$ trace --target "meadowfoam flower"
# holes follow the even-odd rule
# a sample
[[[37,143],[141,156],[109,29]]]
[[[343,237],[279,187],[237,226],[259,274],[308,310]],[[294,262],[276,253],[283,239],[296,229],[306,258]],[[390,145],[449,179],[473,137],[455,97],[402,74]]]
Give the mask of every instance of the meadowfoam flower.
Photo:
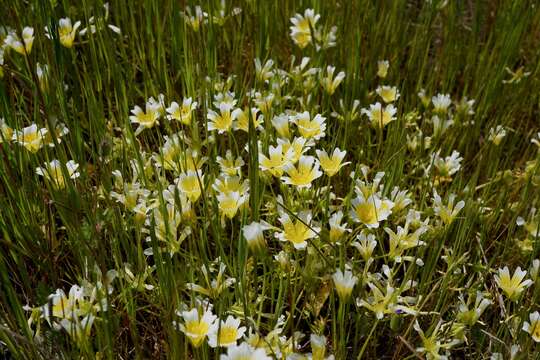
[[[233,106],[229,103],[225,102],[219,103],[219,113],[211,109],[208,111],[207,118],[209,120],[208,125],[208,130],[211,131],[217,130],[219,134],[225,133],[231,129],[234,121],[238,115],[238,110],[231,111]]]
[[[366,198],[363,193],[357,193],[357,197],[350,202],[353,208],[350,213],[352,220],[356,222],[361,222],[369,228],[378,228],[380,222],[386,220],[390,215],[394,206],[393,202],[387,199],[382,199],[376,194],[371,195]]]
[[[313,140],[309,140],[302,137],[295,137],[292,142],[287,139],[282,139],[278,138],[277,141],[278,145],[281,145],[283,149],[283,152],[287,152],[292,149],[292,158],[291,162],[294,163],[298,162],[305,152],[306,152],[313,146],[314,142]]]
[[[333,213],[329,220],[330,231],[329,232],[329,237],[331,242],[336,242],[341,239],[341,238],[345,232],[351,232],[351,229],[347,229],[347,224],[341,224],[344,215],[342,211],[338,210],[337,212]]]
[[[220,355],[220,360],[271,360],[272,358],[268,356],[263,348],[255,348],[250,345],[246,342],[239,345],[232,345],[227,348],[227,354]]]
[[[240,326],[240,319],[235,318],[229,315],[224,323],[220,320],[215,321],[212,325],[210,331],[208,335],[208,344],[214,348],[219,346],[226,347],[237,345],[237,340],[241,338],[244,334],[246,330],[246,327]]]
[[[314,31],[316,24],[320,18],[320,15],[315,13],[314,9],[306,9],[303,16],[297,13],[290,20],[293,25],[289,27],[291,29],[290,35],[295,44],[302,49],[309,45],[312,41],[312,30]]]
[[[533,283],[530,279],[523,281],[528,271],[523,270],[519,267],[515,270],[514,274],[511,278],[510,275],[509,269],[506,265],[503,269],[499,268],[498,270],[498,274],[494,276],[495,280],[497,284],[508,298],[513,301],[517,301],[522,292]]]
[[[13,140],[13,134],[14,132],[12,128],[8,126],[4,118],[0,118],[0,144],[4,142],[4,141],[9,142]]]
[[[467,325],[472,326],[477,323],[480,317],[488,306],[492,304],[491,300],[485,298],[481,291],[477,291],[474,306],[469,309],[469,305],[460,297],[461,303],[459,306],[459,312],[457,316],[457,320]],[[473,297],[469,296],[469,301]]]
[[[220,166],[221,171],[226,174],[230,176],[235,176],[241,174],[241,167],[245,164],[244,160],[240,156],[235,159],[232,154],[231,150],[227,150],[225,158],[218,156],[216,157],[216,161]]]
[[[536,343],[540,342],[540,313],[537,311],[534,312],[529,314],[529,318],[530,322],[525,321],[522,327],[522,330],[530,334],[532,338]]]
[[[197,5],[195,8],[195,12],[193,15],[190,7],[186,5],[186,11],[181,13],[185,21],[193,30],[193,31],[198,32],[200,28],[201,24],[207,23],[208,14],[205,12],[203,12],[201,7]]]
[[[366,264],[372,257],[373,252],[378,242],[375,239],[375,235],[371,234],[367,234],[363,232],[357,235],[357,241],[353,242],[352,244],[359,252]]]
[[[197,201],[200,196],[202,191],[201,187],[204,178],[202,173],[200,170],[196,171],[190,170],[185,173],[180,174],[179,178],[177,180],[177,185],[179,190],[186,195],[191,202]]]
[[[323,173],[319,170],[320,165],[313,156],[302,156],[299,161],[297,166],[290,164],[285,165],[284,169],[288,176],[282,177],[282,181],[286,184],[292,185],[301,188],[310,188],[313,181],[318,178],[322,176]]]
[[[488,140],[497,146],[500,145],[500,144],[502,140],[506,135],[507,134],[506,130],[503,126],[499,125],[498,124],[496,128],[490,128],[489,131]]]
[[[461,162],[463,159],[458,151],[454,150],[451,155],[444,158],[440,157],[439,152],[432,154],[432,162],[438,173],[441,177],[445,178],[449,178],[456,173],[461,169]]]
[[[328,154],[325,150],[316,150],[316,153],[323,171],[330,177],[334,176],[342,167],[351,163],[349,162],[342,163],[343,160],[346,154],[346,151],[342,151],[338,148],[335,148],[330,158]]]
[[[267,246],[266,244],[263,233],[266,230],[272,229],[272,226],[263,221],[261,222],[253,222],[247,225],[243,226],[242,231],[247,243],[248,247],[254,251],[259,251]]]
[[[311,225],[310,224],[312,217],[311,212],[307,211],[303,211],[297,215],[298,219],[292,220],[288,214],[284,213],[281,215],[279,219],[283,227],[283,231],[275,234],[278,239],[285,242],[290,242],[296,249],[301,250],[307,248],[307,240],[309,240],[316,237],[320,229]]]
[[[434,188],[433,203],[434,201],[433,207],[435,214],[440,217],[441,221],[446,225],[450,225],[457,216],[460,211],[464,208],[465,204],[466,203],[462,200],[454,205],[456,194],[450,194],[449,197],[448,202],[446,205],[442,203],[442,199]]]
[[[333,357],[328,358],[328,359],[325,357],[326,353],[326,349],[327,343],[326,337],[323,335],[310,334],[310,343],[312,352],[311,356],[311,360],[323,360],[327,359],[327,360],[333,359]]]
[[[279,179],[283,174],[285,167],[293,162],[294,151],[291,149],[285,152],[282,145],[275,146],[269,145],[269,154],[267,158],[263,153],[259,153],[259,168],[264,171],[266,171]]]
[[[271,122],[277,133],[280,137],[285,138],[289,138],[290,136],[289,124],[290,120],[290,116],[286,114],[279,114],[281,115],[274,116]]]
[[[255,60],[254,58],[255,69],[256,79],[261,82],[268,82],[268,81],[274,74],[272,68],[274,64],[274,61],[270,59],[265,62],[263,66],[260,59],[256,58]]]
[[[327,66],[326,70],[326,74],[321,74],[320,82],[323,88],[329,95],[333,95],[335,91],[345,77],[345,72],[341,71],[334,77],[335,67],[331,66]]]
[[[174,102],[174,100],[166,110],[169,115],[167,115],[167,119],[172,120],[176,120],[180,121],[183,125],[190,125],[192,121],[192,113],[198,108],[198,103],[193,101],[191,97],[183,99],[181,107],[177,102]]]
[[[382,98],[385,103],[390,103],[396,101],[400,96],[400,94],[396,86],[380,86],[376,89],[376,93]]]
[[[305,111],[305,112],[297,114],[293,119],[293,121],[297,126],[300,133],[302,137],[306,139],[310,139],[319,140],[325,136],[326,124],[326,118],[318,114],[311,120],[309,112]]]
[[[249,110],[246,107],[244,110],[240,109],[237,109],[236,120],[233,124],[234,130],[241,130],[249,134],[249,120],[251,117],[252,126],[253,124],[253,129],[258,130],[262,130],[262,124],[264,120],[264,116],[261,114],[259,114],[259,108],[254,107]]]
[[[207,337],[214,323],[217,318],[210,309],[201,314],[197,308],[194,308],[189,311],[184,311],[178,314],[183,318],[184,323],[178,325],[180,330],[186,335],[194,347],[199,347]]]
[[[147,102],[146,105],[145,112],[141,107],[137,105],[131,110],[132,115],[129,117],[131,122],[139,125],[136,131],[135,130],[135,135],[140,134],[144,129],[153,127],[160,124],[158,120],[160,116],[158,107],[153,103]]]
[[[22,41],[15,32],[9,33],[4,40],[5,46],[11,48],[18,53],[23,55],[30,54],[32,47],[34,39],[34,29],[31,27],[24,27],[22,34]]]
[[[448,109],[451,104],[451,100],[450,95],[446,94],[436,94],[438,95],[432,97],[432,101],[434,108],[434,112],[441,114],[444,114],[448,112]]]
[[[60,42],[63,46],[70,49],[73,45],[74,40],[77,33],[77,29],[81,26],[81,22],[79,21],[72,25],[72,22],[70,18],[63,18],[59,20],[58,33]]]
[[[51,163],[46,163],[44,167],[37,167],[35,172],[39,175],[44,177],[52,183],[58,188],[64,188],[66,184],[66,181],[63,174],[62,166],[61,162],[55,159],[50,162]],[[70,179],[74,179],[80,176],[80,174],[77,170],[80,165],[76,163],[72,159],[65,164],[67,172],[67,174]]]
[[[371,123],[374,127],[383,128],[389,123],[396,120],[395,114],[396,116],[397,110],[393,104],[389,104],[383,109],[382,104],[378,102],[370,105],[369,109],[365,108],[361,109],[361,113],[367,115]]]
[[[43,147],[46,134],[47,134],[48,130],[44,128],[39,129],[35,123],[29,126],[22,129],[22,131],[15,131],[13,135],[13,140],[23,146],[32,153],[36,153],[40,149]]]
[[[390,65],[388,60],[379,60],[377,63],[378,68],[377,69],[377,76],[381,78],[386,78],[388,72],[389,66]]]
[[[338,295],[342,301],[346,301],[350,296],[354,287],[358,280],[357,276],[353,276],[352,272],[346,269],[343,273],[339,268],[335,272],[332,277],[334,282],[335,288]]]
[[[231,219],[234,217],[240,208],[242,206],[247,203],[249,198],[249,194],[243,193],[242,195],[238,192],[229,192],[225,193],[221,193],[216,196],[218,202],[218,206],[221,213]]]

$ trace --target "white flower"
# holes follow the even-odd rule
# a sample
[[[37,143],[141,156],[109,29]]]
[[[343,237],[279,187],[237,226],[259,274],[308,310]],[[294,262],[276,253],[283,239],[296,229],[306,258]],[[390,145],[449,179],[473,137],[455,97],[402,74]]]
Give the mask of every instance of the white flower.
[[[537,310],[533,313],[529,314],[529,318],[530,322],[525,321],[523,325],[522,330],[530,334],[534,341],[538,343],[539,341],[540,343],[540,314]]]
[[[244,334],[246,330],[246,327],[240,326],[240,319],[235,318],[229,315],[225,322],[218,320],[213,323],[211,327],[210,331],[208,335],[208,344],[212,347],[219,347],[217,346],[227,347],[232,346],[237,344],[237,340],[241,338]]]
[[[295,14],[290,20],[293,24],[290,28],[290,35],[292,39],[296,45],[303,49],[312,42],[312,29],[314,30],[316,26],[317,21],[320,19],[320,15],[315,13],[314,9],[306,9],[303,16],[300,14]]]
[[[245,342],[238,345],[233,345],[229,346],[227,350],[227,354],[220,355],[220,360],[271,360],[272,358],[268,356],[263,348],[254,348]]]
[[[507,133],[505,128],[498,124],[496,128],[490,128],[489,131],[488,140],[497,146],[501,143],[502,139],[506,136]]]
[[[438,95],[432,97],[432,102],[434,106],[434,111],[438,113],[445,113],[449,110],[448,109],[451,104],[451,100],[450,95],[446,94],[436,94]]]
[[[384,128],[387,124],[395,120],[397,111],[393,104],[389,104],[383,109],[381,103],[377,102],[370,105],[369,109],[365,108],[361,109],[361,113],[366,115],[374,127]]]
[[[354,287],[358,280],[357,276],[353,276],[352,272],[346,269],[344,273],[338,268],[332,276],[338,295],[342,300],[346,300],[351,294]]]
[[[249,248],[256,250],[264,248],[266,244],[264,238],[263,231],[273,228],[267,223],[263,221],[261,222],[253,222],[247,225],[243,226],[242,231],[245,239]]]

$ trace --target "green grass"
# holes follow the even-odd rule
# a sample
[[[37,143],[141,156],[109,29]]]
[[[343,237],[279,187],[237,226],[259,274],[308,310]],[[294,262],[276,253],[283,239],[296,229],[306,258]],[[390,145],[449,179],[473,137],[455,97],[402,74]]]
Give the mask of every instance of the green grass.
[[[32,51],[25,55],[5,47],[0,82],[0,117],[15,132],[34,124],[51,132],[61,122],[70,130],[33,153],[3,132],[0,155],[0,354],[23,359],[50,358],[132,358],[215,359],[227,349],[210,347],[206,338],[198,348],[173,324],[184,323],[176,311],[193,309],[201,298],[210,302],[220,320],[232,314],[254,335],[247,341],[262,347],[271,358],[312,352],[310,334],[326,336],[326,354],[341,358],[429,358],[415,325],[447,346],[451,358],[488,358],[496,352],[509,359],[512,345],[520,345],[516,359],[536,358],[539,346],[521,326],[538,307],[540,288],[536,281],[513,302],[494,281],[499,268],[529,270],[540,254],[538,212],[529,217],[531,209],[540,207],[540,150],[532,141],[540,130],[540,9],[536,1],[253,1],[227,1],[224,21],[206,21],[196,32],[184,19],[185,5],[200,5],[210,18],[220,15],[221,1],[206,0],[200,3],[181,1],[110,1],[107,11],[100,0],[12,1],[6,5],[0,24],[1,44],[11,28],[20,38],[24,26],[34,27]],[[315,150],[346,150],[346,165],[334,176],[322,175],[306,190],[290,185],[260,169],[261,156],[280,138],[270,120],[287,111],[320,114],[326,118],[326,134],[305,152],[316,157]],[[93,308],[96,318],[88,333],[78,340],[56,326],[61,319],[40,317],[39,309],[57,289],[86,284],[87,290],[102,285],[98,298],[106,298],[107,309]],[[368,181],[384,171],[379,197],[390,198],[393,187],[408,191],[412,203],[371,228],[349,216],[357,196],[355,180],[363,180],[362,166],[369,168]],[[228,130],[222,134],[209,130],[207,116],[216,95],[226,89],[234,92],[238,108],[258,107],[264,116],[260,130],[250,123],[249,132]],[[238,175],[250,185],[246,204],[230,219],[224,215],[214,185],[222,172],[216,157],[225,157],[228,150],[245,161]],[[189,125],[160,116],[159,124],[136,134],[137,125],[129,122],[132,109],[163,93],[166,105],[190,97],[199,104]],[[336,46],[318,51],[312,43],[302,50],[290,37],[290,18],[310,8],[322,16],[312,31],[336,29]],[[392,260],[389,233],[405,226],[408,209],[416,209],[429,223],[420,238],[425,244],[402,251],[403,262]],[[361,109],[381,100],[375,91],[379,85],[397,86],[396,119],[381,129],[373,126]],[[371,302],[375,285],[385,294],[387,284],[410,298],[414,315],[391,310],[379,319],[361,301]],[[204,158],[197,181],[203,192],[187,215],[185,195],[181,190],[163,193],[189,167],[193,150]],[[326,93],[315,74],[307,83],[291,74],[303,57],[311,58],[306,69],[334,66],[346,76],[333,95]],[[433,104],[423,104],[418,94],[423,88],[427,96],[450,94],[452,124],[440,137],[433,133]],[[151,208],[141,217],[110,194],[123,192],[113,171],[149,192],[147,200],[137,200]],[[60,188],[35,171],[54,159],[78,162],[80,176]],[[284,215],[314,233],[303,251],[277,239]],[[76,37],[72,48],[61,45],[57,23],[63,16],[82,23],[80,30],[93,21],[99,31]],[[433,207],[434,188],[446,204],[451,193],[466,205],[451,222],[444,224]],[[460,296],[473,305],[478,290],[491,302],[475,324],[467,324],[459,314]],[[265,245],[256,252],[248,246],[241,228],[254,221],[267,221],[273,228],[264,232]],[[166,138],[181,131],[183,135],[173,170],[157,166]],[[349,299],[339,299],[331,275],[348,268],[358,279]],[[455,149],[463,159],[459,171],[446,178],[432,163],[432,154],[448,157]],[[253,59],[272,60],[288,81],[278,85],[280,75],[274,72],[268,84],[257,79]],[[352,244],[362,232],[373,234],[377,244],[368,262]],[[340,209],[349,230],[336,240],[330,236],[330,217]],[[271,107],[263,109],[251,90],[275,96]],[[500,125],[507,131],[499,146],[489,139],[489,131]],[[181,213],[177,228],[170,228],[167,204]],[[473,115],[457,109],[462,99],[474,100]],[[390,61],[387,77],[377,75],[379,59]],[[37,63],[48,66],[46,85],[36,75]],[[214,280],[220,289],[204,293],[193,290],[191,282],[208,289]],[[108,270],[117,270],[109,292],[104,290]],[[282,342],[268,335],[279,325]],[[310,209],[313,219],[307,223],[299,213]],[[291,138],[300,134],[297,126],[290,122]],[[407,142],[416,136],[419,141],[415,149]],[[45,37],[44,27],[51,28],[52,40]],[[59,172],[68,179],[68,170],[64,165]],[[227,267],[218,278],[220,262]],[[163,232],[156,226],[165,217]],[[382,273],[387,265],[392,279]],[[138,282],[126,273],[127,265]],[[118,26],[120,34],[105,26]]]

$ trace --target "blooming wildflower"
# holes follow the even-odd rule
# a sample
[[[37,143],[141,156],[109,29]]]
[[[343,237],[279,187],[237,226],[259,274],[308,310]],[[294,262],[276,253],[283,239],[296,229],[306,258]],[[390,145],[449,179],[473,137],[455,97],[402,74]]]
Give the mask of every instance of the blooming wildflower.
[[[240,319],[235,318],[229,315],[224,323],[220,320],[215,321],[212,325],[210,331],[208,335],[208,344],[212,347],[222,346],[223,347],[228,347],[236,344],[237,340],[241,338],[244,334],[246,330],[246,327],[240,327]]]
[[[439,334],[442,324],[442,320],[438,323],[429,336],[424,333],[420,327],[418,320],[415,320],[413,327],[417,332],[419,334],[422,341],[422,346],[417,348],[416,347],[416,351],[422,354],[426,354],[426,359],[432,360],[441,359],[441,360],[449,358],[445,355],[441,355],[440,352],[447,350],[459,343],[459,340],[452,340],[446,343],[442,342],[439,338]]]
[[[454,150],[451,155],[444,158],[440,157],[439,152],[432,154],[432,162],[436,169],[439,175],[444,178],[449,178],[461,169],[461,162],[463,159],[460,155],[460,153]]]
[[[313,144],[313,140],[308,140],[302,137],[295,137],[292,142],[287,139],[282,139],[278,138],[277,141],[278,145],[281,145],[284,153],[292,149],[292,158],[291,162],[294,163],[298,162],[302,156]]]
[[[184,15],[183,16],[186,23],[196,32],[198,32],[201,24],[205,23],[208,16],[208,14],[207,13],[202,11],[201,7],[197,5],[196,7],[195,5],[195,14],[192,14],[190,6],[186,6],[186,11],[180,14]]]
[[[293,121],[297,126],[302,137],[309,139],[319,140],[325,136],[326,124],[326,118],[318,114],[311,120],[309,112],[305,111],[305,112],[297,114],[293,119]]]
[[[89,314],[81,319],[80,321],[78,317],[70,319],[62,318],[59,323],[62,328],[77,342],[83,341],[89,337],[91,333],[91,329],[96,316]]]
[[[469,100],[466,96],[462,98],[462,100],[457,104],[456,108],[457,112],[462,114],[469,115],[473,115],[475,112],[473,108],[475,101],[474,99]]]
[[[217,195],[218,205],[220,212],[221,212],[230,219],[234,217],[241,206],[245,204],[249,200],[249,195],[244,193],[241,196],[239,192],[228,192],[226,193],[221,193]]]
[[[271,360],[271,357],[267,356],[265,350],[262,348],[255,348],[251,346],[246,342],[239,345],[232,345],[227,348],[227,354],[220,355],[220,360]]]
[[[347,228],[347,224],[341,224],[344,215],[342,211],[340,210],[331,215],[329,221],[330,229],[329,233],[329,237],[331,242],[336,242],[342,237],[345,232],[351,232],[351,230]]]
[[[23,146],[32,153],[36,153],[44,144],[44,138],[48,131],[45,128],[39,129],[35,123],[29,126],[22,129],[22,131],[15,131],[13,135],[13,140]]]
[[[533,283],[532,280],[528,279],[524,281],[523,280],[527,273],[527,271],[523,270],[519,267],[515,270],[514,274],[511,278],[510,275],[509,269],[506,265],[503,269],[499,268],[498,270],[498,274],[494,276],[495,280],[497,284],[508,298],[513,301],[517,301],[517,300],[522,292]]]
[[[267,157],[263,154],[259,152],[259,166],[261,170],[270,172],[274,176],[280,178],[282,175],[287,164],[291,164],[293,159],[294,153],[292,148],[285,152],[282,145],[275,146],[269,145],[269,156]]]
[[[65,188],[66,182],[63,174],[62,165],[59,161],[55,159],[49,163],[46,163],[44,167],[37,167],[35,172],[39,175],[43,176],[54,184],[57,188]],[[80,165],[71,160],[65,164],[69,178],[74,179],[80,176],[80,173],[76,171]]]
[[[320,82],[324,90],[330,95],[334,94],[335,91],[345,77],[345,72],[342,71],[337,74],[335,78],[334,77],[335,67],[331,66],[327,66],[325,76],[321,76]]]
[[[63,18],[59,20],[58,32],[60,43],[67,48],[72,48],[74,40],[77,33],[77,29],[81,26],[81,22],[79,21],[72,25],[71,18]]]
[[[529,273],[532,280],[535,281],[537,280],[539,274],[540,268],[540,259],[534,259],[529,269]]]
[[[48,69],[49,69],[48,65],[42,65],[38,62],[36,65],[36,75],[37,75],[41,91],[45,93],[48,89]]]
[[[369,109],[365,108],[361,109],[361,113],[367,115],[370,121],[374,127],[383,128],[392,121],[396,120],[395,114],[397,113],[397,109],[395,108],[393,104],[389,104],[383,109],[382,104],[378,102],[374,104],[371,104]]]
[[[277,133],[280,137],[285,138],[289,138],[290,136],[289,125],[290,118],[288,115],[284,114],[279,114],[281,115],[274,116],[271,122]]]
[[[198,103],[193,101],[191,97],[189,98],[184,98],[181,106],[176,102],[173,101],[169,107],[166,110],[169,115],[166,116],[170,120],[174,119],[179,121],[185,125],[190,125],[192,121],[192,115],[193,111],[197,109]]]
[[[536,343],[540,342],[540,314],[537,310],[533,313],[529,314],[529,318],[530,322],[525,321],[523,325],[522,330],[530,334],[532,338]]]
[[[272,68],[274,64],[273,60],[269,59],[262,66],[260,59],[256,58],[254,61],[255,65],[255,72],[257,80],[261,82],[266,82],[272,77],[274,73],[272,69]]]
[[[433,123],[433,137],[437,138],[443,135],[449,127],[453,125],[454,122],[452,118],[445,119],[438,116],[439,115],[435,115],[431,118],[431,122]]]
[[[245,239],[249,248],[256,251],[264,248],[266,245],[263,233],[263,231],[273,228],[267,223],[263,221],[261,222],[253,222],[247,225],[243,226],[242,231]]]
[[[185,173],[182,173],[177,180],[177,184],[180,191],[186,195],[191,202],[197,201],[200,196],[202,191],[201,186],[203,182],[203,175],[201,171],[196,171],[190,170]]]
[[[448,109],[451,104],[451,100],[450,95],[446,94],[436,94],[438,95],[432,97],[432,102],[434,106],[434,112],[438,113],[443,114],[447,113]]]
[[[212,187],[216,192],[221,193],[237,192],[246,195],[249,191],[249,181],[247,180],[242,182],[240,176],[233,176],[223,175],[216,179]]]
[[[492,301],[483,297],[485,296],[479,291],[477,291],[474,306],[471,310],[469,306],[462,300],[459,306],[459,312],[457,316],[457,320],[466,324],[472,326],[477,322],[482,314],[488,306],[492,304]]]
[[[303,16],[300,14],[295,14],[290,20],[293,24],[290,28],[290,35],[292,39],[296,45],[303,49],[312,42],[312,30],[314,30],[316,26],[317,21],[320,19],[320,15],[315,13],[314,9],[306,9]]]
[[[240,175],[241,172],[241,168],[245,163],[242,157],[233,158],[231,150],[227,150],[225,158],[219,157],[221,156],[216,157],[216,161],[220,166],[221,171],[226,174],[230,176]]]
[[[351,201],[351,204],[353,208],[350,213],[350,217],[356,222],[361,222],[369,228],[378,228],[380,222],[386,220],[390,215],[394,206],[394,203],[387,199],[381,199],[377,194],[373,194],[366,198],[362,193],[358,193],[356,198]]]
[[[426,94],[425,89],[422,88],[418,93],[418,97],[419,97],[421,101],[423,106],[427,108],[430,105],[431,101],[430,97]]]
[[[339,297],[343,301],[347,300],[350,296],[354,287],[358,280],[357,276],[353,276],[352,272],[346,269],[344,273],[338,268],[332,277]]]
[[[254,107],[250,109],[251,114],[247,108],[243,110],[241,109],[237,109],[236,118],[236,122],[234,122],[233,126],[235,130],[241,130],[249,134],[249,119],[250,117],[254,129],[258,130],[262,130],[261,124],[263,123],[264,117],[262,114],[259,114],[259,109]]]
[[[427,227],[420,227],[413,232],[409,234],[409,225],[407,222],[404,227],[397,226],[397,231],[395,232],[389,228],[384,228],[385,232],[389,235],[389,250],[388,255],[391,259],[396,260],[400,257],[403,252],[407,250],[422,245],[426,245],[418,238],[427,231]]]
[[[312,217],[311,212],[307,211],[298,213],[298,219],[292,220],[287,213],[282,214],[279,219],[283,226],[283,231],[275,234],[278,239],[285,242],[290,242],[297,249],[305,249],[307,246],[307,240],[315,238],[320,230],[319,228],[311,226],[310,224]]]
[[[0,118],[0,144],[4,142],[5,141],[9,142],[14,139],[13,138],[13,134],[14,132],[12,128],[7,125],[4,118]]]
[[[327,343],[326,337],[323,335],[310,334],[310,342],[312,353],[311,359],[314,360],[325,360],[326,349]]]
[[[31,27],[24,27],[22,32],[22,36],[23,40],[21,41],[17,34],[13,32],[7,35],[7,36],[4,40],[6,46],[11,48],[18,53],[23,55],[30,54],[32,47],[34,39],[34,29]]]
[[[489,131],[488,140],[497,146],[501,143],[502,139],[506,136],[506,130],[503,126],[499,125],[498,124],[496,128],[490,128]]]
[[[343,160],[346,154],[346,151],[342,151],[338,148],[335,148],[333,152],[331,158],[325,150],[316,150],[316,153],[319,160],[321,166],[325,173],[330,177],[334,176],[342,167],[351,163],[349,162],[342,163]]]
[[[135,133],[136,136],[146,128],[151,128],[154,126],[159,124],[158,120],[160,116],[159,109],[153,104],[147,101],[145,111],[142,110],[142,108],[136,105],[131,111],[132,115],[129,117],[131,122],[132,123],[140,124],[139,125]]]
[[[388,70],[390,65],[388,60],[379,60],[377,63],[378,68],[377,71],[377,76],[379,76],[381,78],[385,78],[387,75]]]
[[[48,321],[51,317],[71,319],[80,315],[80,310],[77,303],[84,301],[83,296],[83,289],[79,286],[73,284],[67,297],[65,293],[62,289],[57,289],[55,293],[51,294],[48,298],[49,302],[41,307],[43,316]]]
[[[377,319],[383,319],[384,315],[397,313],[395,312],[410,314],[415,314],[415,311],[407,306],[401,305],[398,304],[398,293],[395,288],[388,284],[384,287],[382,285],[372,282],[368,282],[368,286],[370,289],[369,295],[366,300],[362,299],[357,299],[357,305],[365,308],[375,313]]]
[[[209,333],[214,323],[217,318],[210,309],[207,310],[201,315],[196,307],[191,310],[181,312],[180,314],[184,321],[184,324],[179,324],[179,329],[186,335],[193,345],[195,347],[199,347],[203,342]]]
[[[352,244],[360,253],[365,262],[366,262],[372,258],[372,255],[377,243],[373,234],[367,234],[363,232],[357,235],[357,241]]]
[[[208,112],[207,117],[209,121],[208,124],[208,131],[218,130],[219,135],[228,131],[232,128],[233,122],[236,118],[238,114],[238,109],[231,112],[233,106],[228,103],[223,102],[219,104],[219,113],[215,112],[216,111],[210,109]]]
[[[284,169],[288,176],[282,177],[282,181],[286,184],[293,185],[299,188],[310,188],[313,181],[318,178],[322,176],[322,172],[319,169],[320,165],[313,156],[302,156],[299,161],[297,167],[289,163],[284,166]]]
[[[257,108],[261,109],[260,110],[263,114],[267,114],[268,112],[272,107],[275,97],[274,93],[270,92],[263,94],[259,92],[255,92],[251,94],[254,98],[252,99]]]
[[[400,96],[400,94],[396,86],[380,86],[376,89],[376,93],[382,98],[385,103],[390,103],[396,101]]]
[[[394,206],[393,210],[394,212],[398,212],[404,209],[413,202],[411,198],[410,197],[408,190],[400,190],[396,185],[391,192],[390,199],[394,202]]]
[[[444,224],[448,225],[453,222],[453,221],[461,210],[465,206],[465,202],[462,200],[454,205],[456,194],[450,194],[447,205],[444,205],[441,198],[438,194],[434,188],[434,193],[433,202],[434,200],[433,208],[436,215],[439,216]]]

